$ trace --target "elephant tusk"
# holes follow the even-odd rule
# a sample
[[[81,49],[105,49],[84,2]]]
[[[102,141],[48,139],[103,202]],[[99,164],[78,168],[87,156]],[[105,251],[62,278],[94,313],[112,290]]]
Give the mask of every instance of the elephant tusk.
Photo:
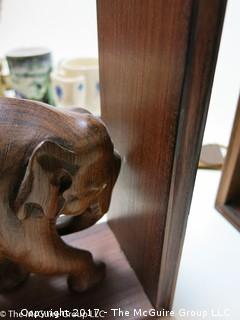
[[[102,216],[102,211],[99,202],[94,202],[96,203],[91,204],[86,210],[79,215],[71,216],[64,216],[64,214],[60,216],[60,220],[61,221],[57,220],[57,226],[58,232],[60,235],[64,235],[82,230],[89,227],[98,221]]]
[[[93,204],[89,207],[91,211],[91,215],[93,215],[97,217],[100,217],[102,214],[101,209],[99,203],[100,202],[97,202]]]

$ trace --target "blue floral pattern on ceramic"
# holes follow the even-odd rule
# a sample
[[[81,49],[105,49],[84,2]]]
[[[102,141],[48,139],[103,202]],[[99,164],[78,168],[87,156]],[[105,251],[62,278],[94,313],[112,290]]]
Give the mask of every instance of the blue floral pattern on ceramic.
[[[84,87],[84,85],[83,84],[79,84],[78,89],[80,91],[82,91]]]
[[[56,86],[55,88],[55,92],[58,98],[61,99],[63,96],[63,90],[60,86]]]
[[[100,86],[98,81],[96,84],[96,89],[98,93],[100,90]]]

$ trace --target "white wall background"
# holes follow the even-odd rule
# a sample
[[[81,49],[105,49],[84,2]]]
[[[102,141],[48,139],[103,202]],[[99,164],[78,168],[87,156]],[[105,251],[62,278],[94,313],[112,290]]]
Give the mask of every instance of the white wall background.
[[[0,56],[3,56],[7,51],[16,47],[29,46],[46,46],[53,50],[55,60],[75,56],[86,57],[84,56],[94,57],[98,57],[97,38],[96,0],[2,0],[2,6],[0,22]]]
[[[75,56],[81,56],[98,57],[98,52],[97,33],[96,4],[96,0],[2,0],[2,9],[0,21],[0,57],[4,55],[7,51],[16,47],[29,46],[37,46],[41,45],[49,47],[53,52],[55,62],[63,58]],[[204,143],[218,142],[227,145],[234,115],[240,83],[240,0],[228,0],[228,6],[215,80],[212,95],[209,114],[204,139]]]
[[[228,145],[229,138],[236,107],[240,88],[240,0],[228,0],[228,2],[223,31],[214,81],[207,123],[203,143],[214,143],[216,142],[221,144]]]

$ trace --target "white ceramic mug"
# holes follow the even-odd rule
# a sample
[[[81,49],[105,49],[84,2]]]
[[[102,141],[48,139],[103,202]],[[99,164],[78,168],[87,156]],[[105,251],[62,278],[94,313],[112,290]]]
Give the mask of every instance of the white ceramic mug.
[[[94,58],[74,58],[72,59],[68,59],[63,61],[60,65],[60,71],[64,76],[69,77],[75,77],[84,76],[86,83],[86,98],[84,107],[94,114],[100,115],[100,103],[99,80],[99,75],[98,60]]]
[[[56,72],[52,72],[50,77],[51,77],[52,94],[54,102],[57,107],[70,107],[68,108],[77,107],[85,107],[86,88],[86,84],[84,76],[76,76],[72,77]]]

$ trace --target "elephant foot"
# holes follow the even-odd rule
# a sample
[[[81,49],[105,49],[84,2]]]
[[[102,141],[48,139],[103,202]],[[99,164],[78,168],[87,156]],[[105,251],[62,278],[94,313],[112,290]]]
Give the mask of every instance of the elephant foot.
[[[71,291],[79,293],[85,292],[91,289],[101,282],[105,277],[106,271],[106,267],[104,263],[100,262],[101,263],[95,264],[93,269],[91,273],[87,269],[86,273],[76,274],[70,274],[68,278],[68,286],[70,290]]]
[[[4,259],[4,260],[0,262],[0,293],[5,292],[9,292],[13,290],[17,287],[24,283],[27,279],[29,275],[29,273],[20,266],[14,263],[7,259]]]

